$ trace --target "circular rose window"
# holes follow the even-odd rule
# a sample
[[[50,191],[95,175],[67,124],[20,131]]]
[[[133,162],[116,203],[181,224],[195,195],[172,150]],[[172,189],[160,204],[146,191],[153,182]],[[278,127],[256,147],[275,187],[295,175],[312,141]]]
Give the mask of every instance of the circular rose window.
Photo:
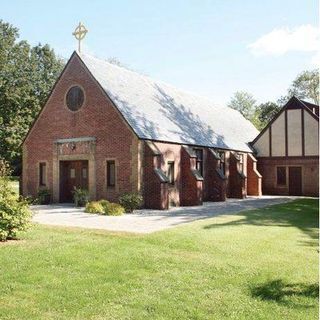
[[[84,93],[82,89],[78,86],[72,86],[67,93],[66,98],[66,102],[67,106],[71,111],[75,111],[79,110],[82,106],[84,102]]]

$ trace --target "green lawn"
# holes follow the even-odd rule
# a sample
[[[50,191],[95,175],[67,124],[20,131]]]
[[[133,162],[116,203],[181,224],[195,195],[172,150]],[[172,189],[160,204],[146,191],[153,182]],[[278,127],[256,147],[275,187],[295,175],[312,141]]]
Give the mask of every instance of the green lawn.
[[[146,235],[141,235],[38,226],[22,236],[24,240],[0,244],[0,319],[160,319],[318,319],[318,200],[305,199],[286,204],[242,213],[232,216],[224,216],[195,222],[169,230]]]

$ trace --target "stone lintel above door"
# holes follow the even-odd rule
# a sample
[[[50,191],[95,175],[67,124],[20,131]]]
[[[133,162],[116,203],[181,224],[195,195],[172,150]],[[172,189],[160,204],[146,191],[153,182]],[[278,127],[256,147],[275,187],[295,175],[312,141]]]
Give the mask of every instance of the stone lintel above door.
[[[95,151],[96,139],[95,137],[78,137],[76,138],[58,139],[54,141],[54,153],[59,156],[64,155],[69,155],[90,154],[94,154]]]

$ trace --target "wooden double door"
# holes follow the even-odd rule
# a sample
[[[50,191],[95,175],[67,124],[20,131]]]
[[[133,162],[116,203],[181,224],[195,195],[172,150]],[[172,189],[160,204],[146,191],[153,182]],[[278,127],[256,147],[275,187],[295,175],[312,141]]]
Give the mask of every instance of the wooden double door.
[[[78,160],[76,161],[60,161],[60,202],[73,202],[73,194],[72,192],[76,186],[76,188],[88,189],[88,160]]]

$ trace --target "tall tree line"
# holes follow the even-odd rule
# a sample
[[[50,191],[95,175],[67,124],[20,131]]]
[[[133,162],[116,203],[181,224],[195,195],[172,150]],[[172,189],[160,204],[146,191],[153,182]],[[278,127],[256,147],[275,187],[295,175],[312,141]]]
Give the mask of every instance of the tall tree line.
[[[21,160],[21,144],[35,118],[46,101],[49,92],[63,68],[65,62],[55,54],[53,50],[47,45],[40,45],[32,46],[26,41],[19,41],[19,36],[18,29],[0,19],[0,158],[7,160],[19,175]]]
[[[307,100],[315,104],[319,105],[319,69],[301,72],[293,81],[285,96],[280,97],[277,101],[269,101],[258,105],[252,94],[244,91],[239,91],[235,92],[228,105],[230,107],[239,111],[245,118],[249,120],[260,130],[264,128],[275,115],[293,95],[303,100]]]

